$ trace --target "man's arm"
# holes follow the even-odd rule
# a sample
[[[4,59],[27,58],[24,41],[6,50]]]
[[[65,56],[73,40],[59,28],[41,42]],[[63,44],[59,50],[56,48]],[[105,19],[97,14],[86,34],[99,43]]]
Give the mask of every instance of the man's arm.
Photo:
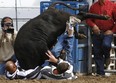
[[[49,62],[57,63],[58,61],[57,57],[56,59],[55,56],[51,53],[52,52],[48,50],[45,54],[49,57],[49,61],[48,59]]]
[[[87,18],[86,22],[90,27],[92,30],[94,34],[100,34],[100,30],[98,26],[94,23],[94,19],[92,18],[88,19]],[[93,6],[91,6],[89,11],[90,13],[94,13],[94,9]]]

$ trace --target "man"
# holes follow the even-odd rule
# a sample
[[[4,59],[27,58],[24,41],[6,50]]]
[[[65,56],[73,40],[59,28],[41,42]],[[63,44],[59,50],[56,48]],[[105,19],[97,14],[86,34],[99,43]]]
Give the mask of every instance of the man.
[[[14,51],[13,47],[14,41],[16,37],[16,30],[15,32],[13,26],[13,22],[12,18],[8,17],[4,17],[1,21],[1,25],[0,36],[0,75],[3,75],[5,71],[5,70],[4,66],[5,62],[6,61],[10,59],[12,59],[10,58],[14,55]]]
[[[41,71],[43,77],[47,79],[57,79],[55,80],[64,79],[75,79],[78,77],[74,76],[73,71],[73,62],[71,52],[72,52],[73,44],[74,37],[73,35],[74,31],[74,27],[70,24],[75,24],[70,22],[72,22],[71,20],[68,22],[67,23],[66,29],[67,27],[66,33],[62,34],[58,39],[58,41],[56,45],[54,46],[56,47],[53,47],[52,53],[49,51],[45,54],[49,57],[51,56],[55,56],[59,58],[59,60],[60,61],[56,61],[54,62],[58,62],[57,65],[58,66],[51,65],[45,66]],[[63,55],[64,58],[62,58],[66,60],[67,61],[60,60],[60,59]],[[54,60],[48,60],[51,62]],[[52,54],[53,52],[55,54]],[[70,18],[71,19],[74,17]],[[62,54],[61,52],[62,50]]]
[[[105,75],[104,68],[104,63],[106,66],[107,67],[110,62],[110,56],[111,44],[113,37],[113,33],[115,33],[116,31],[116,25],[114,20],[113,19],[113,12],[116,11],[116,10],[113,10],[114,6],[114,5],[111,1],[107,0],[99,0],[91,6],[89,12],[92,13],[102,15],[110,16],[110,19],[108,20],[91,19],[87,19],[86,23],[87,21],[87,23],[91,28],[93,32],[92,38],[93,42],[93,48],[94,58],[97,69],[97,75],[103,75],[103,76]]]
[[[52,47],[51,51],[56,58],[60,58],[59,57],[63,59],[64,60],[68,61],[71,65],[73,65],[73,61],[72,54],[71,54],[73,49],[74,35],[74,27],[76,24],[81,22],[81,20],[73,16],[70,16],[68,21],[66,23],[66,31],[58,37],[57,43],[56,43],[54,47],[53,45],[53,49]],[[78,38],[82,39],[87,37],[83,34],[79,33],[78,34]],[[42,65],[44,66],[49,64],[48,61],[44,61],[46,62]]]
[[[65,33],[64,33],[60,36],[58,37],[58,41],[51,51],[53,54],[54,55],[57,57],[60,57],[61,54],[64,54],[64,57],[66,54],[65,60],[67,61],[72,65],[73,65],[73,61],[72,54],[71,54],[73,49],[74,35],[74,29],[75,25],[81,22],[81,20],[76,18],[72,16],[70,16],[69,21],[66,22],[66,29]],[[78,33],[78,37],[81,39],[85,38],[87,37],[83,34]]]
[[[57,80],[66,79],[71,79],[69,80],[74,79],[76,79],[78,77],[74,75],[73,72],[73,67],[68,61],[64,61],[61,59],[60,59],[57,61],[58,60],[54,61],[58,63],[57,64],[57,66],[52,65],[44,66],[46,67],[42,68],[41,73],[43,78],[48,79],[53,79]],[[47,56],[49,57],[54,56],[50,51],[48,51]],[[48,60],[51,62],[53,62],[53,60]]]

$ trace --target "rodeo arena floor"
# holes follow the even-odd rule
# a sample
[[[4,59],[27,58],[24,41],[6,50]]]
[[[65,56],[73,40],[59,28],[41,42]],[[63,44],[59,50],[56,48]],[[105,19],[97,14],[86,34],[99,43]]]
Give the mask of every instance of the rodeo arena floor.
[[[96,70],[93,58],[92,51],[92,44],[90,42],[91,40],[90,35],[90,31],[85,24],[85,22],[81,22],[79,26],[79,30],[82,30],[85,35],[86,33],[87,39],[81,40],[75,40],[75,43],[76,41],[73,52],[74,64],[74,71],[76,71],[75,74],[77,77],[77,79],[71,80],[51,80],[43,79],[37,80],[39,79],[27,80],[29,79],[25,80],[20,79],[12,80],[8,80],[4,75],[0,75],[0,83],[116,83],[116,61],[114,49],[116,49],[116,45],[115,47],[113,43],[112,45],[111,56],[110,64],[107,70],[105,70],[106,72],[106,76],[96,76],[95,72]],[[14,23],[17,24],[13,26],[17,27],[16,26],[20,27],[23,24],[30,19],[34,17],[38,14],[38,7],[28,7],[30,8],[24,7],[18,7],[16,10],[16,3],[14,9],[12,8],[14,7],[0,7],[0,11],[1,9],[2,11],[0,15],[0,19],[3,19],[1,18],[5,16],[4,15],[8,14],[12,17],[13,17]],[[42,6],[42,8],[40,8],[40,13],[44,11],[49,5],[52,2],[41,2],[40,7]],[[15,13],[16,13],[19,19],[15,19]],[[71,4],[77,5],[78,2],[75,3],[71,2]],[[13,14],[9,14],[8,10],[11,12],[15,12]],[[84,5],[82,4],[88,5],[87,3],[83,3],[78,6]],[[74,15],[76,13],[72,11],[71,11]],[[68,2],[68,5],[70,5],[70,2]],[[59,9],[62,7],[56,7]],[[24,2],[23,1],[23,0],[18,0],[20,1]],[[79,47],[75,47],[77,44],[78,46]],[[15,10],[19,12],[18,13],[16,12],[15,11]],[[19,28],[15,28],[18,30],[19,30]],[[93,0],[89,0],[87,1],[91,1]],[[75,12],[78,13],[78,12],[79,11]],[[3,13],[4,11],[5,13],[5,14]],[[17,21],[18,23],[18,24],[16,23]],[[5,0],[0,0],[3,1]],[[21,2],[19,3],[22,4]],[[28,12],[29,14],[26,13]],[[44,1],[46,0],[42,0]],[[27,2],[26,4],[28,4]],[[65,7],[64,9],[66,9]],[[40,1],[38,0],[40,2],[41,0]],[[85,10],[86,12],[86,9]]]
[[[0,83],[116,83],[116,75],[112,75],[109,77],[99,77],[88,75],[86,76],[78,76],[78,78],[74,80],[46,80],[48,79],[40,80],[35,80],[37,79],[31,80],[6,80],[3,75],[2,77],[1,75],[0,79]]]

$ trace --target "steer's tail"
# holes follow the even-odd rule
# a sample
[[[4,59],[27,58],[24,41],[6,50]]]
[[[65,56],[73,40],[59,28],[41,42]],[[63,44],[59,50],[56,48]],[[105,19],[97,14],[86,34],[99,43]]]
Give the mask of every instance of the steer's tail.
[[[106,15],[100,15],[91,13],[81,12],[80,14],[82,15],[83,14],[85,19],[90,18],[94,18],[102,20],[106,20],[111,19],[111,17]]]
[[[84,6],[80,8],[72,7],[69,5],[61,1],[58,1],[53,3],[48,7],[51,8],[55,8],[55,7],[56,4],[60,4],[65,6],[73,10],[82,10],[86,7]]]
[[[93,18],[103,20],[107,20],[111,19],[111,17],[103,15],[101,15],[90,13],[83,12],[81,11],[80,13],[75,16],[82,21],[85,20],[89,18]]]

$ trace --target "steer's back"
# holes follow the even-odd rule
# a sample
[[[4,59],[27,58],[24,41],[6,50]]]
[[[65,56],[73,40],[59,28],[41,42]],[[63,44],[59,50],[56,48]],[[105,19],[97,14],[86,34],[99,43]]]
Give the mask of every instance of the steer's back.
[[[20,66],[25,69],[34,68],[38,65],[42,65],[44,62],[46,58],[47,60],[47,56],[45,56],[45,52],[53,46],[56,41],[57,37],[62,33],[65,31],[66,24],[66,20],[67,22],[69,15],[70,17],[70,14],[63,12],[59,12],[58,10],[54,9],[48,9],[48,10],[33,19],[32,19],[22,26],[18,33],[15,41],[14,48],[16,56],[19,61]]]

